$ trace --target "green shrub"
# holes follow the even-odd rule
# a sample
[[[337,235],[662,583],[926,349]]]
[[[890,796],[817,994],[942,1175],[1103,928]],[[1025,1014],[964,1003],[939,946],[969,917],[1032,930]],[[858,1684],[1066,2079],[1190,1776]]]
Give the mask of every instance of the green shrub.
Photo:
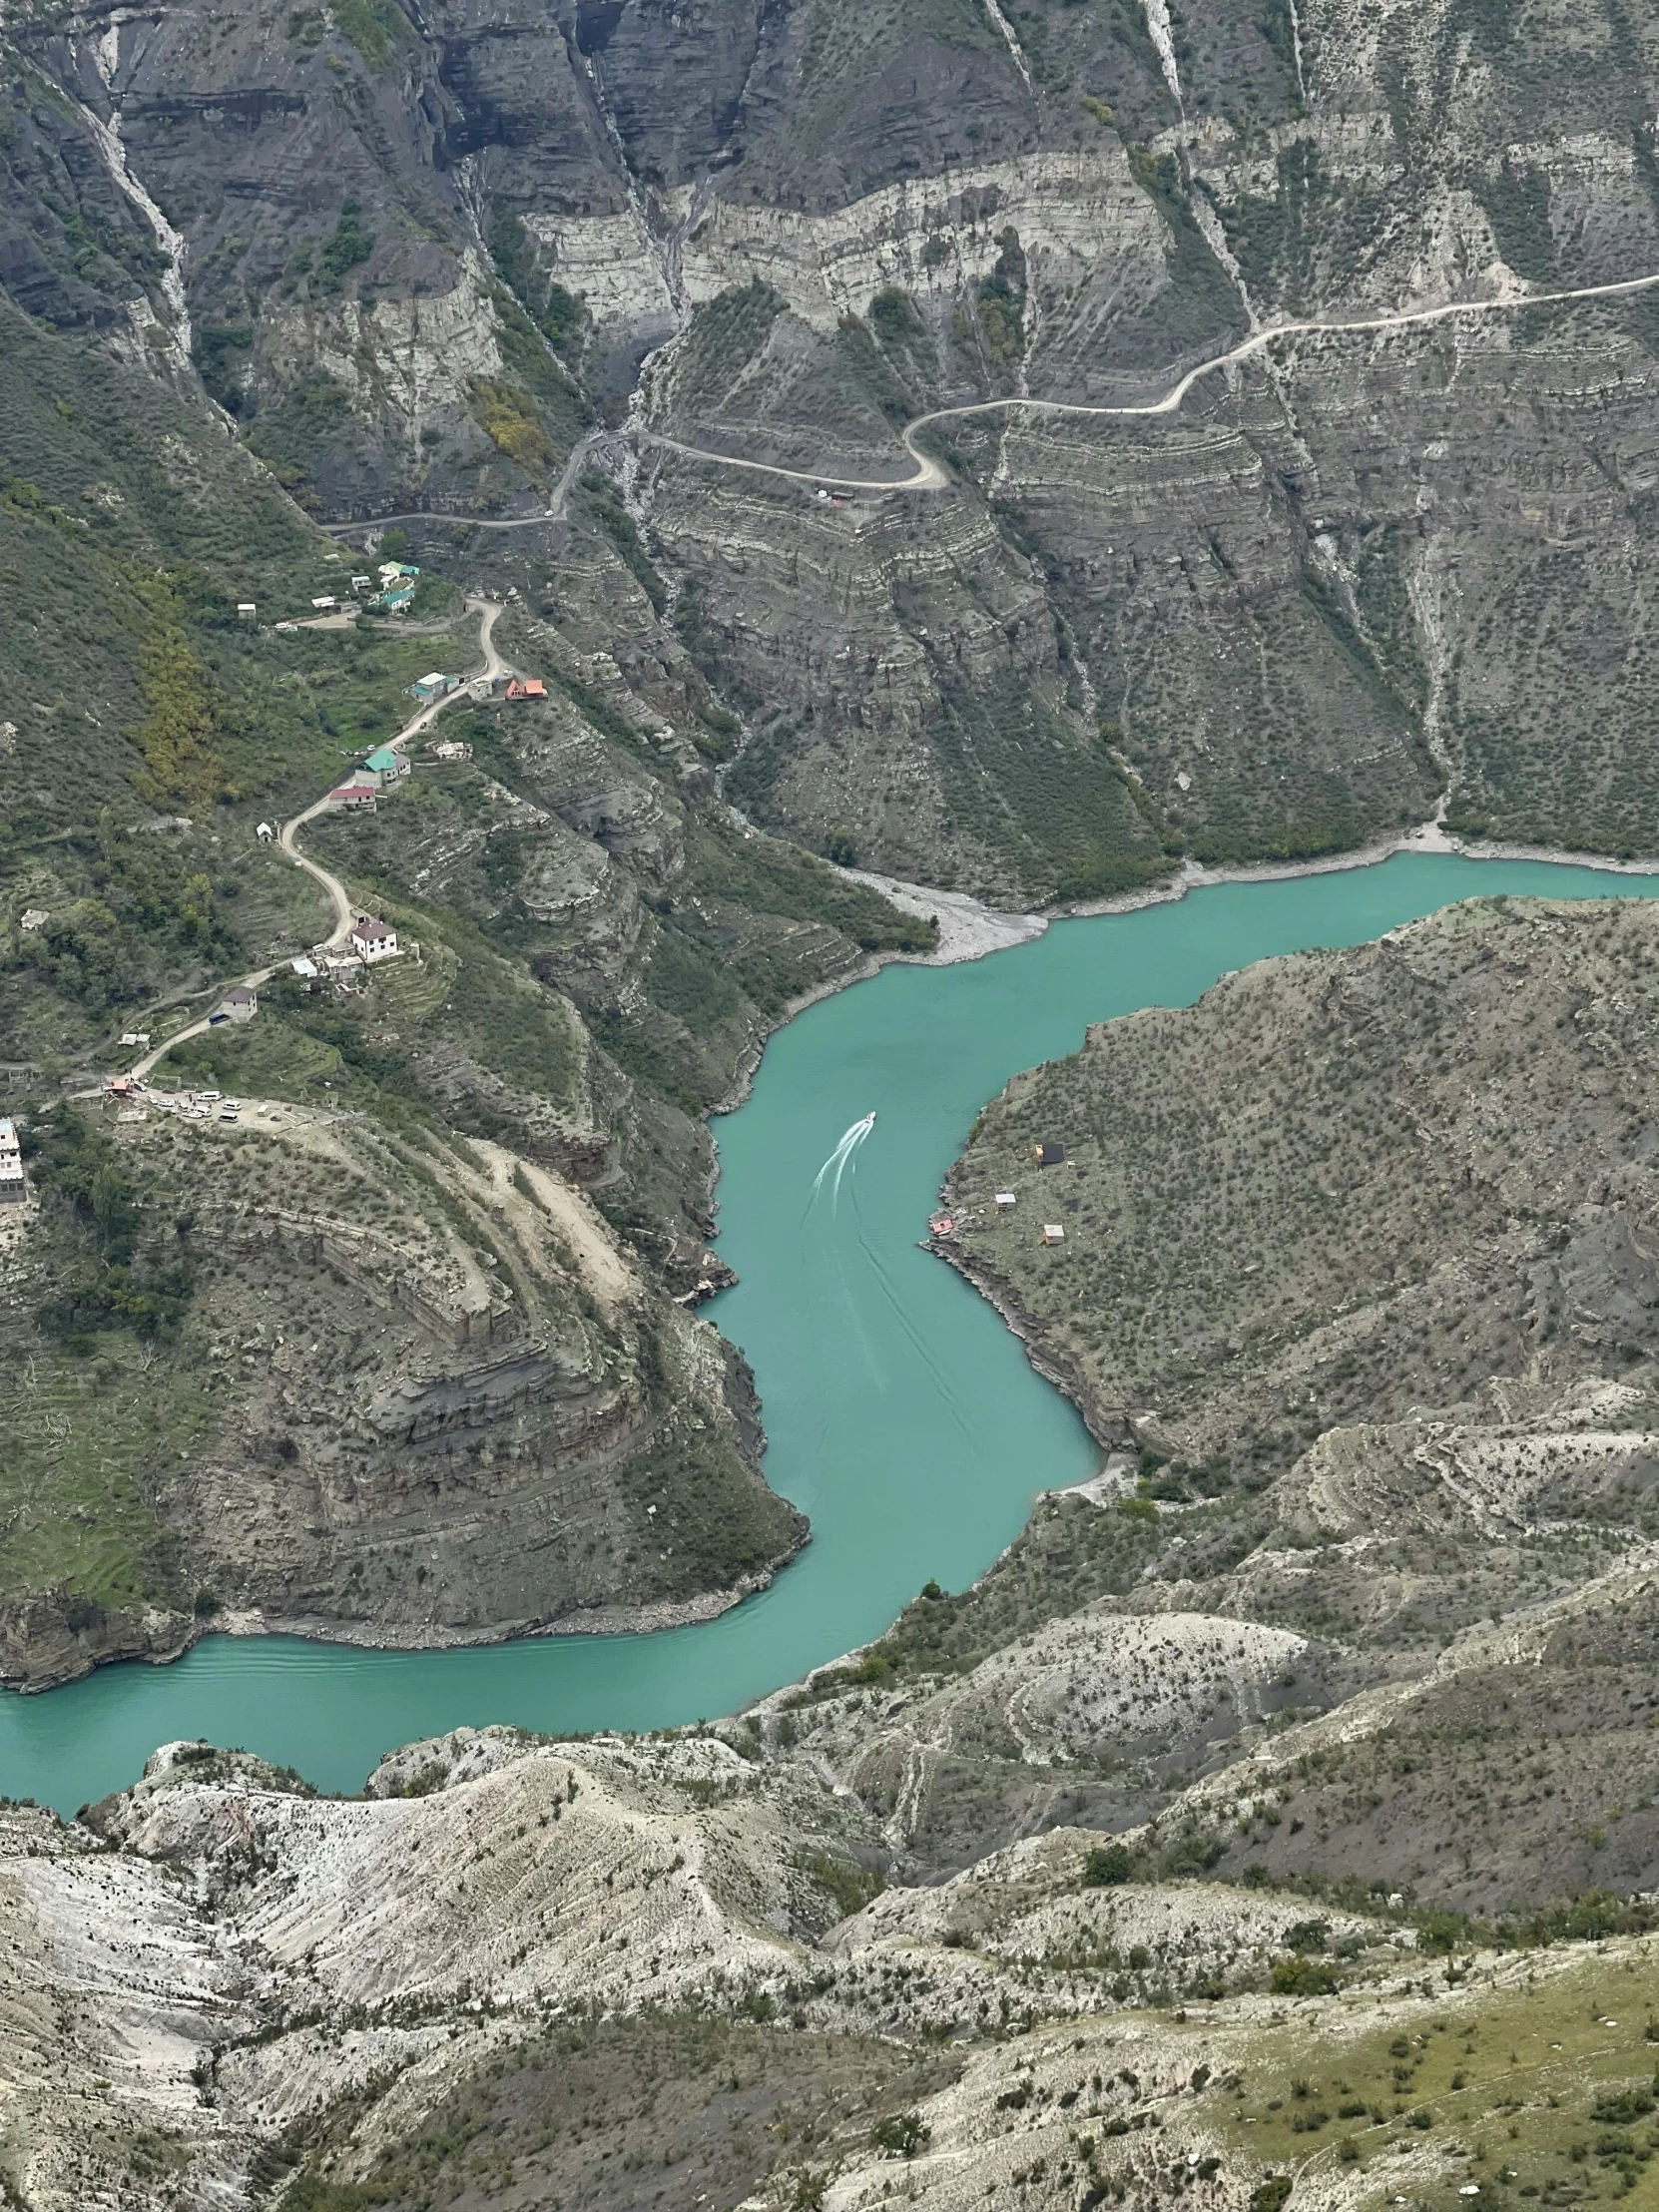
[[[1270,1976],[1270,1989],[1274,1994],[1299,1995],[1330,1994],[1338,1985],[1337,1975],[1331,1966],[1304,1954],[1294,1953],[1279,1958],[1274,1962]]]
[[[872,2129],[870,2139],[872,2147],[880,2152],[913,2158],[931,2141],[931,2129],[914,2110],[903,2113],[884,2117]]]
[[[875,293],[869,303],[867,320],[875,335],[885,343],[901,343],[922,333],[922,324],[908,293],[899,287],[888,286]]]
[[[325,289],[339,291],[346,274],[372,257],[376,237],[361,226],[359,202],[348,197],[343,203],[334,233],[322,248],[318,266]]]
[[[1647,2086],[1636,2086],[1601,2096],[1591,2108],[1590,2117],[1595,2121],[1618,2125],[1629,2124],[1651,2113],[1655,2107],[1655,2095]]]
[[[407,27],[390,0],[332,0],[332,16],[338,28],[373,69],[383,69],[391,60],[400,37],[406,35]]]
[[[847,1918],[861,1911],[882,1891],[884,1884],[879,1875],[857,1863],[812,1853],[802,1853],[796,1860],[797,1867],[835,1902],[840,1918]]]
[[[139,654],[140,679],[149,713],[133,735],[145,759],[144,775],[137,779],[143,796],[157,804],[183,808],[211,806],[218,799],[230,796],[229,781],[219,745],[219,719],[222,703],[183,631],[171,622],[162,622],[151,632]]]
[[[500,379],[474,378],[470,386],[474,415],[494,444],[539,484],[545,484],[554,459],[552,444],[535,413],[535,402],[531,394],[521,386]]]
[[[1122,1885],[1131,1881],[1134,1871],[1133,1858],[1126,1846],[1118,1841],[1107,1846],[1090,1849],[1085,1858],[1082,1879],[1085,1887],[1105,1887]]]

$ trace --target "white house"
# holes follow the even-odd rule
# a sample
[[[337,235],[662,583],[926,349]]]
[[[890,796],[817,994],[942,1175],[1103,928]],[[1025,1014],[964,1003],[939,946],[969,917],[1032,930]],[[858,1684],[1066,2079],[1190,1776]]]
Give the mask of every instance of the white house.
[[[396,955],[398,951],[396,932],[392,927],[375,917],[359,916],[352,926],[349,940],[353,950],[364,962],[369,964]]]
[[[255,619],[257,614],[257,602],[239,602],[236,606],[236,611],[239,619],[246,621],[251,621]]]
[[[9,1118],[0,1118],[0,1204],[21,1202],[27,1195],[27,1186],[21,1159],[20,1146],[13,1121]]]
[[[276,834],[274,826],[267,822],[261,822],[257,828],[257,837],[263,844],[272,842]]]
[[[336,597],[332,595],[313,596],[310,603],[316,612],[326,614],[335,612],[338,604]]]
[[[1007,1210],[1016,1206],[1016,1193],[1003,1191],[994,1194],[994,1204],[998,1209]]]

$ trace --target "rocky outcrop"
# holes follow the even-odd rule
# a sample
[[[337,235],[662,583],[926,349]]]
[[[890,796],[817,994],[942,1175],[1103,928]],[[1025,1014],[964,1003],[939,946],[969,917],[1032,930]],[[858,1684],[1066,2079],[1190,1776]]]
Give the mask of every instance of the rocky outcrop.
[[[80,1678],[100,1665],[137,1659],[165,1664],[183,1655],[206,1625],[190,1612],[154,1606],[108,1606],[79,1592],[62,1589],[0,1605],[0,1686],[19,1691],[44,1691]]]

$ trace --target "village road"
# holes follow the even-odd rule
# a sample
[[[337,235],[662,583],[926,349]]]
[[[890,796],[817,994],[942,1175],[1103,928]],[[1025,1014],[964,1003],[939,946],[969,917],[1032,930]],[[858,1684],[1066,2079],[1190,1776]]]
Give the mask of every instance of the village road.
[[[330,899],[334,917],[334,928],[316,949],[333,952],[346,941],[356,911],[342,880],[299,850],[296,832],[328,809],[329,797],[324,795],[281,826],[276,841],[284,852],[318,882]],[[505,672],[506,665],[495,650],[492,633],[503,610],[499,603],[481,598],[467,598],[466,610],[478,617],[482,665],[465,681],[492,680]],[[426,727],[462,693],[456,692],[438,697],[422,706],[388,743],[400,748]]]
[[[357,911],[344,884],[338,877],[305,854],[297,844],[297,831],[328,809],[329,797],[325,794],[280,827],[276,841],[282,851],[319,884],[329,898],[334,919],[330,934],[313,949],[325,952],[338,950],[347,940]],[[503,609],[499,603],[479,597],[468,597],[465,609],[478,617],[482,664],[466,681],[493,680],[508,671],[493,644],[493,632]],[[211,1013],[171,1035],[128,1070],[129,1077],[145,1077],[174,1046],[207,1031],[213,1022]],[[399,748],[435,719],[448,705],[465,696],[464,688],[426,703],[387,743]],[[276,962],[234,980],[256,989],[271,978],[284,962]]]

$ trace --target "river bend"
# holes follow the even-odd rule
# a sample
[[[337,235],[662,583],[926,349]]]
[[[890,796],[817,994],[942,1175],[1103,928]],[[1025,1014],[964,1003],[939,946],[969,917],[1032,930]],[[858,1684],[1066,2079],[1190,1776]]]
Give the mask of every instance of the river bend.
[[[749,1103],[720,1124],[722,1252],[741,1279],[707,1311],[752,1360],[764,1403],[770,1480],[812,1516],[814,1541],[769,1590],[715,1621],[654,1636],[548,1638],[456,1652],[382,1653],[284,1638],[209,1638],[174,1666],[119,1665],[45,1696],[0,1698],[0,1792],[69,1811],[133,1780],[156,1745],[182,1736],[247,1747],[331,1790],[353,1790],[386,1749],[463,1724],[505,1722],[548,1733],[664,1727],[723,1714],[880,1632],[928,1578],[958,1589],[984,1570],[1021,1527],[1035,1492],[1085,1479],[1099,1456],[1073,1409],[1031,1371],[1003,1322],[954,1273],[917,1247],[941,1178],[981,1104],[1019,1070],[1077,1049],[1087,1024],[1150,1004],[1188,1004],[1224,972],[1273,953],[1362,941],[1461,897],[1498,892],[1574,897],[1659,894],[1659,877],[1418,852],[1349,871],[1201,888],[1178,902],[1055,924],[1042,938],[955,968],[897,965],[810,1009],[770,1041]],[[877,1124],[842,1173],[838,1200],[814,1176],[849,1124],[873,1110]]]

